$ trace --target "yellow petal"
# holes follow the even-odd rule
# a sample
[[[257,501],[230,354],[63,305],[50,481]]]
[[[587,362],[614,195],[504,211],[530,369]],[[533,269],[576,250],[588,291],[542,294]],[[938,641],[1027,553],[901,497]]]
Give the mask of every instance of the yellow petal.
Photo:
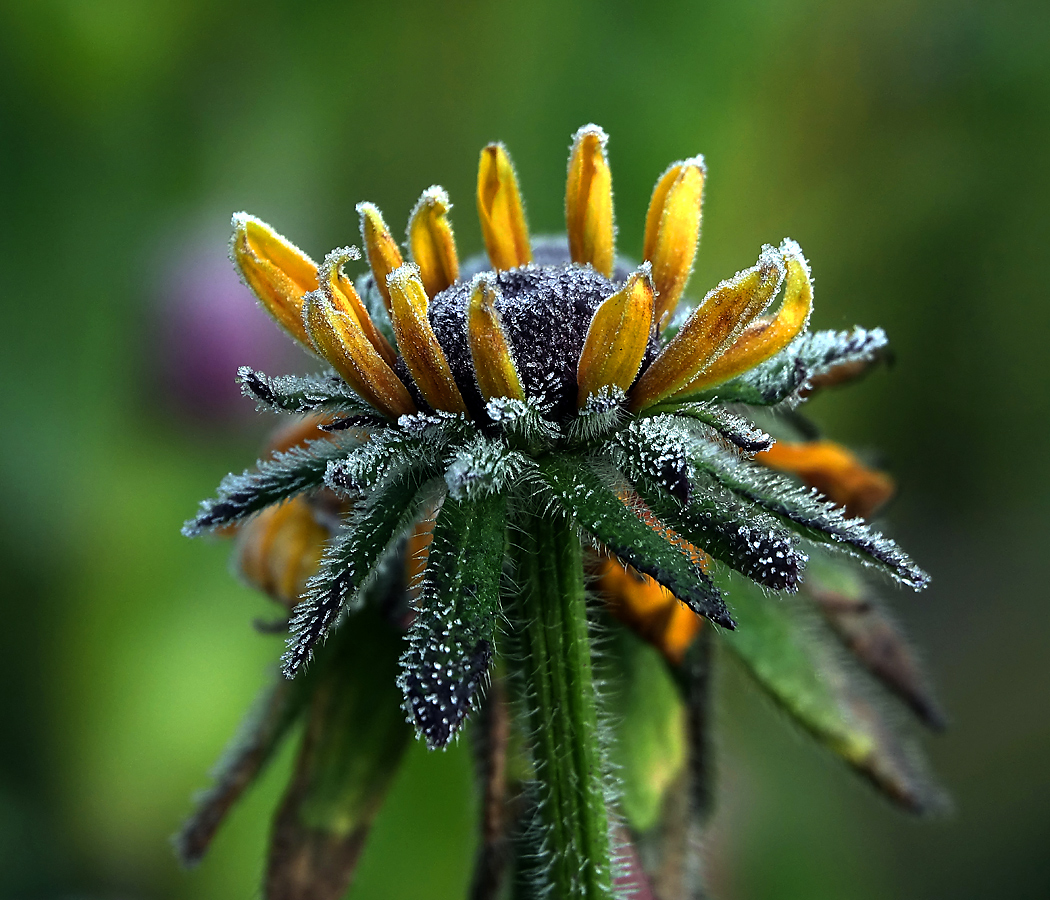
[[[681,391],[731,344],[746,325],[766,308],[776,294],[784,277],[785,265],[779,250],[766,245],[756,265],[721,283],[709,293],[676,335],[647,369],[631,391],[631,409],[636,412],[651,406]]]
[[[785,294],[779,310],[775,315],[760,317],[751,322],[731,346],[687,387],[689,392],[699,391],[727,381],[753,368],[783,350],[806,328],[812,308],[813,292],[809,266],[796,242],[787,239],[780,246],[786,265]]]
[[[772,469],[796,475],[808,486],[816,489],[834,503],[843,507],[849,516],[869,517],[893,495],[895,488],[893,480],[884,473],[867,467],[848,449],[832,441],[792,442],[777,441],[769,450],[758,453],[754,460]]]
[[[307,295],[304,305],[303,317],[307,332],[317,349],[356,392],[375,408],[393,420],[417,410],[405,386],[368,339],[352,313],[341,311],[321,292],[317,291]]]
[[[471,287],[467,313],[469,343],[479,390],[486,400],[496,397],[524,399],[524,395],[508,343],[504,334],[495,304],[500,295],[499,290],[491,276],[482,275],[475,278]]]
[[[312,350],[312,346],[303,326],[301,313],[304,295],[318,287],[316,264],[304,253],[263,222],[245,213],[239,213],[233,216],[232,224],[234,229],[230,252],[231,258],[246,284],[255,294],[265,309],[294,337]]]
[[[410,220],[408,237],[412,258],[420,271],[420,275],[429,297],[433,297],[457,281],[459,277],[459,264],[454,237],[448,218],[448,213],[452,207],[447,194],[441,186],[432,186],[424,192],[413,211]]]
[[[642,361],[651,332],[654,307],[654,293],[648,264],[643,264],[643,268],[630,276],[622,289],[604,300],[595,312],[590,324],[578,365],[578,406],[582,408],[589,397],[604,388],[615,386],[626,392],[634,381]]]
[[[605,155],[607,134],[594,124],[583,127],[575,134],[569,160],[566,196],[566,216],[571,260],[581,264],[590,263],[596,270],[609,278],[613,273],[615,232],[611,173]]]
[[[396,353],[383,335],[377,328],[352,283],[341,271],[343,265],[347,260],[360,260],[360,252],[355,246],[335,250],[328,254],[318,272],[319,288],[336,310],[349,316],[358,326],[372,345],[390,367],[396,363]]]
[[[652,263],[654,285],[657,293],[655,314],[658,328],[662,330],[673,313],[689,279],[699,242],[703,189],[706,176],[706,168],[702,155],[673,164],[661,177],[654,188],[647,215],[642,259]]]
[[[387,282],[389,275],[403,264],[403,259],[399,248],[377,207],[370,203],[358,203],[356,208],[361,220],[361,233],[369,265],[372,271],[375,283],[388,311],[392,308]]]
[[[391,313],[396,340],[403,359],[424,399],[435,409],[466,414],[466,408],[443,351],[439,344],[428,319],[428,298],[417,268],[411,264],[407,264],[392,272],[387,281],[391,299]]]
[[[477,198],[480,221],[489,259],[494,269],[505,270],[528,264],[532,259],[529,235],[515,172],[509,156],[502,144],[490,144],[483,149],[480,160],[477,190]]]

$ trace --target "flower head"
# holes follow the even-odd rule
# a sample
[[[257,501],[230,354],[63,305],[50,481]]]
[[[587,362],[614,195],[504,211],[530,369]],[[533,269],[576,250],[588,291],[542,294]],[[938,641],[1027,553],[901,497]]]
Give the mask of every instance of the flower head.
[[[262,407],[323,416],[323,435],[262,460],[255,469],[227,479],[184,529],[192,535],[256,518],[250,526],[281,552],[301,547],[315,572],[294,602],[283,672],[295,678],[343,620],[374,602],[374,589],[414,528],[414,599],[399,682],[408,719],[431,748],[448,745],[477,701],[501,642],[499,624],[514,594],[513,546],[530,516],[561,516],[596,554],[591,565],[616,617],[658,646],[673,666],[683,661],[703,618],[731,631],[746,594],[727,604],[725,587],[745,582],[769,591],[796,592],[811,552],[838,554],[919,590],[928,578],[892,541],[842,509],[833,488],[847,475],[878,492],[855,459],[825,448],[823,455],[790,453],[738,410],[749,409],[772,431],[785,430],[764,411],[796,404],[829,373],[862,370],[886,345],[882,331],[809,332],[813,287],[809,264],[794,240],[763,246],[754,265],[717,284],[686,314],[680,314],[698,246],[706,168],[701,156],[674,163],[658,180],[649,204],[640,262],[617,256],[606,133],[589,124],[572,139],[566,191],[567,241],[531,237],[513,163],[501,143],[482,150],[476,200],[488,258],[459,259],[451,225],[452,204],[443,188],[428,187],[409,217],[405,256],[376,206],[359,204],[364,254],[353,246],[331,252],[320,266],[267,226],[248,215],[235,215],[232,256],[245,281],[282,327],[331,368],[319,376],[277,378],[242,369],[241,385]],[[243,566],[285,603],[303,586],[302,569],[272,568],[248,541]],[[329,497],[323,550],[309,509]],[[790,476],[808,473],[828,497],[799,486]],[[364,256],[371,270],[353,279],[344,271]]]

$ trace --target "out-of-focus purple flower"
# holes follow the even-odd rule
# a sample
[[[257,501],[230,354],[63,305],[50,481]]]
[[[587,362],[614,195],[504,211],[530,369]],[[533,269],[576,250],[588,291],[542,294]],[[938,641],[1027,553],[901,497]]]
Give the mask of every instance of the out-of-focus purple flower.
[[[244,365],[268,371],[286,371],[303,368],[303,351],[275,327],[247,287],[242,284],[229,258],[212,247],[184,245],[176,258],[166,261],[166,272],[157,300],[155,356],[143,362],[154,375],[170,404],[187,417],[212,423],[245,419],[254,415],[254,404],[243,397],[235,381],[237,367]]]

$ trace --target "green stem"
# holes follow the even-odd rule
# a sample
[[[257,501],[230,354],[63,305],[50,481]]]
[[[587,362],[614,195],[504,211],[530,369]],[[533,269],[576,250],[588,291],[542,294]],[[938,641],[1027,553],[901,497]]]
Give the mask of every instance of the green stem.
[[[522,644],[518,665],[539,790],[537,813],[544,832],[538,839],[551,855],[543,857],[541,875],[556,900],[611,898],[612,894],[609,827],[605,797],[580,542],[571,524],[558,515],[531,515],[522,523],[515,553],[522,593],[516,607],[515,630]]]

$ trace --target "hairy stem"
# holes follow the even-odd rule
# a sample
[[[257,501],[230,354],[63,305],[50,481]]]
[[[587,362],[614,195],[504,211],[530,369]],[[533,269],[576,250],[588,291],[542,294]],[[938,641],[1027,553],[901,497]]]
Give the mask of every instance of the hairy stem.
[[[583,578],[582,555],[579,540],[571,524],[558,515],[528,515],[517,540],[516,559],[521,588],[514,627],[522,648],[517,661],[538,786],[537,813],[542,834],[536,836],[541,852],[536,889],[558,900],[607,898],[612,896],[609,825],[602,775],[602,763]]]

